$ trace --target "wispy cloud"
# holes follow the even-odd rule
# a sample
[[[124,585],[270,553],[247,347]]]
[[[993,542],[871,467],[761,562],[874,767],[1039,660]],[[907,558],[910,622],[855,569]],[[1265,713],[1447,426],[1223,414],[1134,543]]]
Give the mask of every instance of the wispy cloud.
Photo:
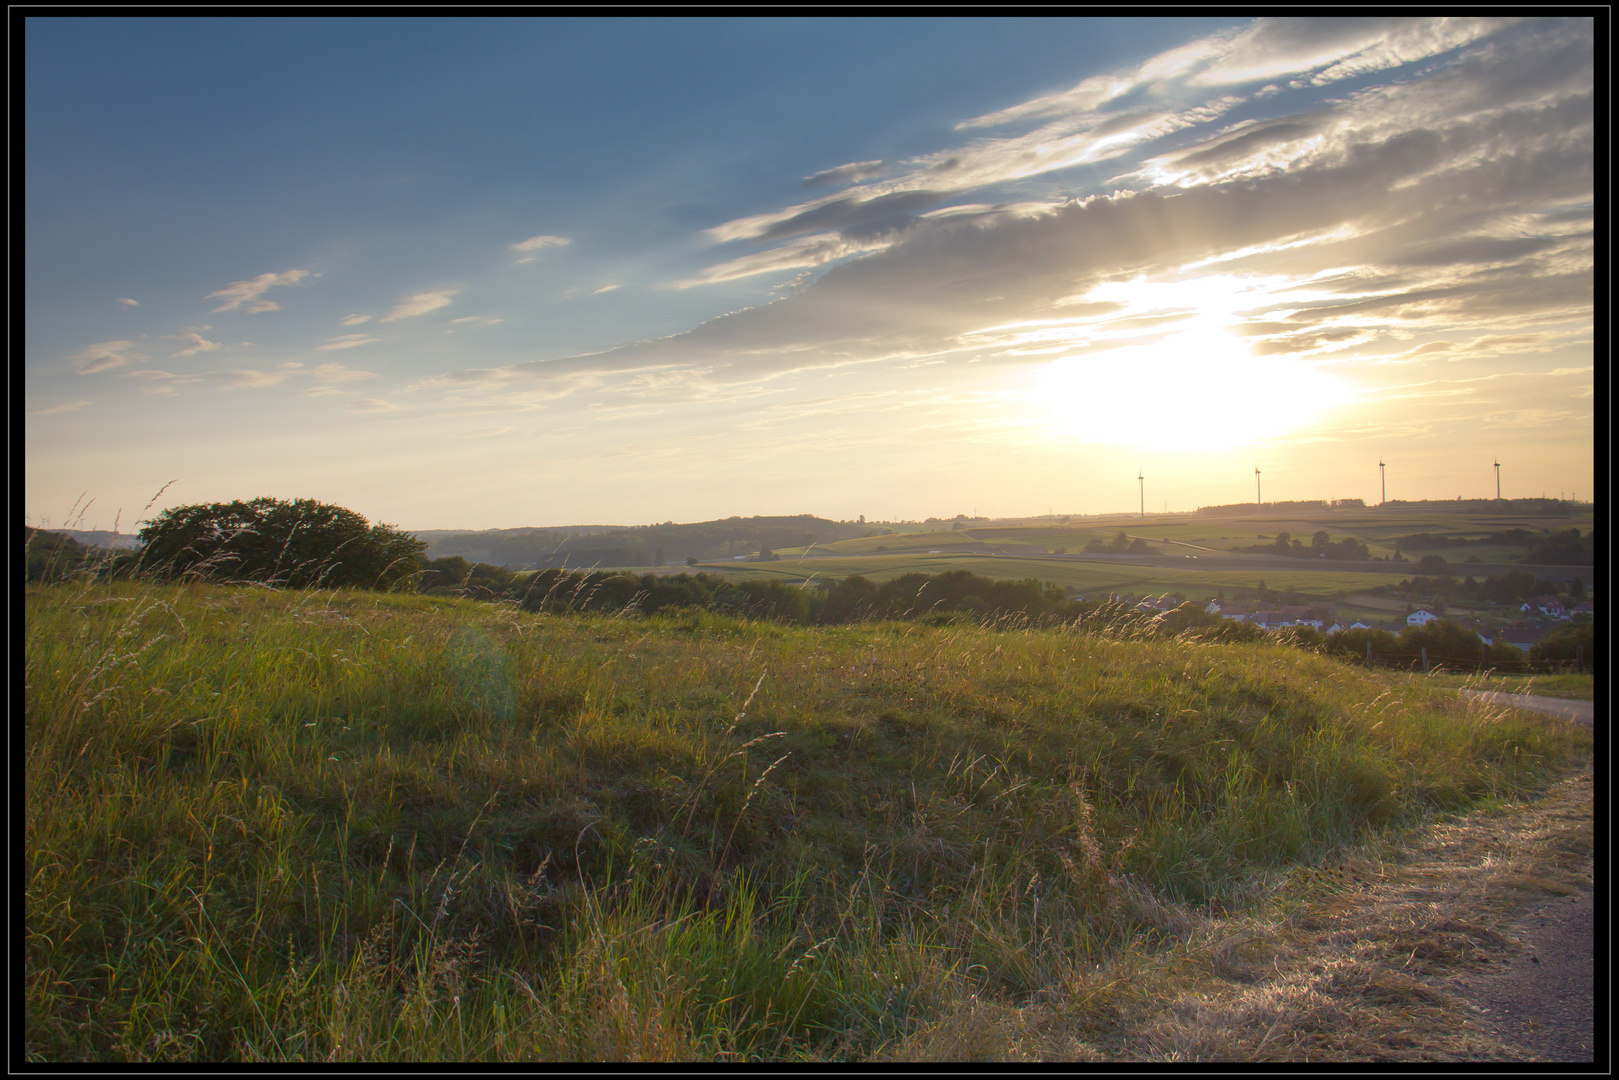
[[[803,179],[803,187],[808,188],[839,186],[844,184],[862,181],[881,174],[885,168],[886,162],[879,160],[851,163],[818,172]]]
[[[182,331],[180,336],[189,343],[179,351],[172,355],[176,357],[190,356],[200,353],[214,351],[222,348],[221,343],[206,339],[201,336],[201,332],[211,330],[210,326],[203,325]]]
[[[338,336],[330,339],[325,343],[315,347],[323,351],[345,349],[373,343],[381,339],[363,333]]]
[[[384,323],[406,318],[419,316],[449,305],[458,290],[451,290],[414,294],[399,301],[391,312],[378,321]]]
[[[93,374],[126,364],[134,360],[146,359],[145,355],[133,350],[133,342],[125,340],[117,340],[98,343],[90,346],[72,358],[84,361],[79,367],[79,374]]]
[[[239,369],[232,371],[211,373],[222,389],[247,388],[264,388],[279,385],[291,376],[292,372],[287,370],[264,372],[252,369]]]
[[[820,272],[789,297],[713,319],[686,333],[582,356],[453,374],[412,384],[468,406],[581,394],[646,406],[770,384],[809,371],[925,371],[943,380],[967,364],[1037,366],[1068,358],[1132,357],[1144,365],[1173,350],[1218,343],[1229,369],[1320,386],[1349,369],[1362,387],[1377,385],[1388,363],[1503,363],[1572,346],[1568,328],[1589,327],[1594,297],[1593,46],[1589,21],[1403,20],[1390,23],[1266,20],[1165,53],[1131,70],[962,124],[961,131],[999,130],[910,161],[841,165],[810,178],[840,191],[714,226],[709,239],[762,246],[726,256],[679,286],[710,284],[763,273]],[[1329,100],[1311,89],[1321,79],[1340,84],[1350,69],[1372,78]],[[1062,191],[1081,180],[1095,193],[1069,199]],[[1197,370],[1177,378],[1186,388],[1209,384]],[[1271,78],[1284,80],[1251,92],[1236,90]]]
[[[135,307],[139,306],[139,301],[129,298],[117,298],[116,302],[122,305],[130,307]]]
[[[505,321],[503,317],[479,316],[465,316],[451,320],[449,325],[445,329],[445,333],[453,333],[459,329],[480,329],[499,324]]]
[[[41,416],[78,410],[92,403],[88,400],[78,400],[34,409],[29,411],[28,415]]]
[[[365,314],[351,314],[340,320],[341,325],[348,326],[353,326],[362,324],[370,320],[372,316]]]
[[[1263,18],[1219,48],[1205,67],[1190,76],[1191,85],[1231,85],[1314,73],[1308,82],[1319,85],[1419,61],[1461,47],[1498,30],[1514,20],[1495,18],[1457,18],[1415,19],[1399,17],[1363,17],[1333,18]]]
[[[382,399],[368,398],[356,402],[348,406],[345,411],[352,413],[375,413],[397,411],[400,407]]]
[[[549,248],[555,248],[567,246],[571,243],[571,238],[541,234],[509,245],[509,249],[524,255],[516,261],[521,264],[533,261],[537,253]]]
[[[317,382],[326,384],[359,381],[375,378],[375,373],[361,370],[347,368],[341,364],[330,363],[319,365],[307,373]]]
[[[311,274],[306,270],[296,269],[280,273],[265,273],[248,280],[234,282],[224,288],[208,294],[207,299],[219,298],[223,300],[220,306],[212,310],[216,313],[242,311],[249,313],[260,313],[279,310],[279,304],[262,299],[264,293],[275,287],[296,285]]]

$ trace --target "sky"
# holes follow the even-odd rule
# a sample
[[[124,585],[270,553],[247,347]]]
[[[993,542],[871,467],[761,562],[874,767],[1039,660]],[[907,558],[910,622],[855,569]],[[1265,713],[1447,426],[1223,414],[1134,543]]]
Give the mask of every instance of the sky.
[[[806,512],[833,519],[1111,512],[1179,510],[1254,499],[1263,499],[1378,498],[1382,460],[1390,499],[1475,498],[1502,495],[1592,497],[1594,469],[1594,20],[1478,18],[619,19],[27,18],[23,43],[23,495],[29,524],[126,530],[170,506],[266,496],[321,499],[407,529],[626,524]]]

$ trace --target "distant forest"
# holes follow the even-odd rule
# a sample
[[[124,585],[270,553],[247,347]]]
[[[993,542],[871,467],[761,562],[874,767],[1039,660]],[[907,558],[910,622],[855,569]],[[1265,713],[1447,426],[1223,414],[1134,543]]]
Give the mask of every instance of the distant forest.
[[[429,543],[428,559],[456,556],[515,569],[529,569],[677,565],[689,558],[712,559],[755,554],[764,549],[792,548],[884,534],[885,529],[860,523],[834,521],[809,515],[737,517],[691,524],[666,523],[631,527],[609,526],[501,529],[458,533],[423,532],[416,535]]]

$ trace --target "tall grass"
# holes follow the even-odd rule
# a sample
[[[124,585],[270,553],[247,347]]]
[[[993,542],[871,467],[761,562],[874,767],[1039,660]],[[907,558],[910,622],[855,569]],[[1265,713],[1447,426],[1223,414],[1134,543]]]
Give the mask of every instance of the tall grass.
[[[1250,903],[1275,873],[1379,829],[1540,785],[1591,745],[1589,734],[1277,645],[1145,640],[1073,630],[890,623],[801,629],[698,612],[651,617],[537,614],[467,601],[369,593],[116,582],[30,587],[25,595],[25,1051],[33,1060],[168,1061],[853,1059],[873,1054],[966,1000],[1020,1004],[1059,992],[1076,970],[1183,933],[1200,912]]]

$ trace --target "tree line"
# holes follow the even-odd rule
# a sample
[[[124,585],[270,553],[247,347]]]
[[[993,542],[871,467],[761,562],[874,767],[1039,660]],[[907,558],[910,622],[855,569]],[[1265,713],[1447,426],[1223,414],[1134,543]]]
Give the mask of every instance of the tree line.
[[[456,555],[428,561],[425,543],[387,523],[372,524],[354,511],[309,500],[264,499],[178,507],[165,511],[142,528],[138,552],[97,552],[56,534],[24,527],[29,580],[57,580],[74,574],[238,582],[293,588],[360,588],[460,595],[513,603],[528,611],[638,613],[696,610],[805,624],[835,624],[884,619],[1024,625],[1063,625],[1116,634],[1226,642],[1266,640],[1269,631],[1210,613],[1200,601],[1187,601],[1168,613],[1145,613],[1125,601],[1072,599],[1061,586],[1031,578],[1013,581],[986,578],[961,569],[938,574],[909,573],[880,584],[860,576],[807,586],[776,580],[737,581],[707,573],[667,575],[549,569],[525,576]],[[1355,660],[1370,652],[1384,663],[1413,664],[1426,647],[1431,659],[1482,664],[1523,661],[1523,653],[1505,644],[1487,645],[1470,629],[1445,619],[1394,634],[1383,630],[1348,630],[1325,636],[1307,626],[1283,630],[1279,640]],[[1596,660],[1590,623],[1550,635],[1530,652],[1529,663],[1547,668],[1581,656],[1588,669]],[[1528,583],[1515,578],[1514,595]]]

